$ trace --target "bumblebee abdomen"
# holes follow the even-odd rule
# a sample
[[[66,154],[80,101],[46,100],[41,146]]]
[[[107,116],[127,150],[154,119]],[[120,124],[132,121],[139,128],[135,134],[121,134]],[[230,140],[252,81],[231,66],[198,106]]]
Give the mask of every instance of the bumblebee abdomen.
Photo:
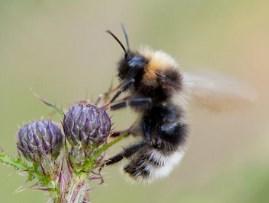
[[[136,180],[148,182],[150,182],[153,180],[165,177],[169,175],[174,167],[180,162],[184,154],[184,150],[183,149],[179,149],[176,151],[168,155],[166,155],[156,149],[152,148],[148,153],[143,152],[139,153],[134,157],[130,160],[130,161],[124,168],[124,172],[125,172],[132,178]]]

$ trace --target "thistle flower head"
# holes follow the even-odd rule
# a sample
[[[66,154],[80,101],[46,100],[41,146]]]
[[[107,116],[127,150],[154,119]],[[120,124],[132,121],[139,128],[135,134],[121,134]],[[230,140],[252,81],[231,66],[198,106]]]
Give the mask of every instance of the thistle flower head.
[[[50,120],[42,120],[26,124],[20,129],[17,135],[17,148],[20,154],[21,154],[27,159],[31,161],[39,162],[42,158],[47,157],[51,157],[52,159],[56,159],[60,152],[61,148],[63,145],[64,136],[61,131],[59,127]]]
[[[111,122],[110,118],[104,109],[91,104],[84,103],[80,103],[72,106],[64,116],[63,124],[63,128],[66,136],[71,145],[74,146],[80,145],[87,148],[93,145],[99,145],[105,143],[110,132],[111,128]]]

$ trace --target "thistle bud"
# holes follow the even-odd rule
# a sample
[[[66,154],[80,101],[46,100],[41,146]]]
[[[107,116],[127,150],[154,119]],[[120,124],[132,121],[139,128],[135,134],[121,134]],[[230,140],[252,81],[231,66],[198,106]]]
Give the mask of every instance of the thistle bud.
[[[63,126],[64,131],[67,138],[71,145],[75,146],[76,145],[80,145],[87,148],[92,145],[99,145],[105,142],[110,132],[111,126],[111,122],[110,118],[104,109],[98,107],[90,104],[83,103],[79,103],[71,107],[64,117]]]
[[[40,162],[44,157],[48,158],[56,159],[60,152],[61,148],[63,145],[64,136],[61,131],[59,127],[51,121],[47,120],[43,120],[41,121],[37,121],[24,125],[19,131],[17,135],[17,148],[20,154],[22,154],[26,159],[37,162]]]

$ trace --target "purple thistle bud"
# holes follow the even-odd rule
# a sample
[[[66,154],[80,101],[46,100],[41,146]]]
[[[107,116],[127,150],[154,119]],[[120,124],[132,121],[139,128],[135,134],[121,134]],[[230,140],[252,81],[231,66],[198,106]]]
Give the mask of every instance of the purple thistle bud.
[[[111,120],[106,111],[103,109],[93,105],[84,103],[80,103],[72,106],[66,114],[65,114],[63,122],[63,128],[66,136],[71,145],[81,145],[84,147],[88,147],[94,144],[97,145],[105,143],[107,138],[110,133],[111,127]]]
[[[46,157],[51,157],[52,159],[56,159],[60,152],[61,148],[63,145],[64,136],[62,133],[60,128],[50,120],[43,120],[39,121],[35,121],[27,124],[22,127],[19,131],[17,135],[17,148],[20,154],[21,154],[27,159],[33,161],[39,162],[42,158]]]

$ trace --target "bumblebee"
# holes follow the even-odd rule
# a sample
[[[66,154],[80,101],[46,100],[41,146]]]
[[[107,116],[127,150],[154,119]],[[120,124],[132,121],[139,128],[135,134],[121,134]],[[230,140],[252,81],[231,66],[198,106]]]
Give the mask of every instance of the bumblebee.
[[[217,79],[218,83],[212,85],[212,80],[207,77],[200,77],[199,75],[187,74],[182,72],[174,59],[169,55],[162,51],[154,51],[148,48],[144,48],[138,51],[134,51],[130,50],[128,36],[126,30],[122,26],[126,44],[126,48],[114,33],[107,31],[118,43],[123,50],[124,54],[120,60],[118,66],[118,76],[120,84],[114,91],[116,91],[109,103],[111,110],[117,110],[128,106],[135,110],[139,115],[137,120],[126,132],[142,139],[127,147],[122,151],[105,161],[105,165],[112,165],[124,159],[129,160],[123,169],[129,176],[136,180],[140,180],[149,182],[155,179],[164,177],[170,174],[173,168],[179,163],[183,156],[189,129],[185,116],[186,112],[186,107],[189,102],[188,95],[192,95],[205,106],[214,109],[219,107],[215,104],[228,98],[237,101],[249,101],[251,97],[243,97],[246,95],[232,87],[225,96],[218,96],[218,89],[225,89],[225,83]],[[208,102],[206,96],[214,95],[211,99],[215,102]],[[113,133],[113,136],[117,136],[123,132]],[[118,99],[124,93],[125,97]]]

